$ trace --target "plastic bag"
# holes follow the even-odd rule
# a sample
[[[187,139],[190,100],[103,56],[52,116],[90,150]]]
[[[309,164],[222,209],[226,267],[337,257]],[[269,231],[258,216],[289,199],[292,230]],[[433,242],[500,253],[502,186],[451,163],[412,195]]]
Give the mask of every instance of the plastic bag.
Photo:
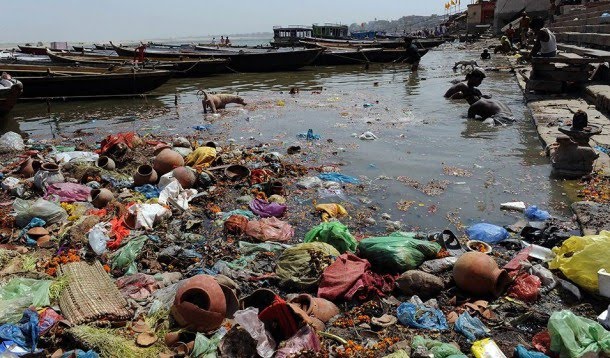
[[[277,262],[276,273],[283,285],[287,285],[294,286],[299,289],[306,289],[314,287],[318,282],[324,269],[334,261],[334,259],[340,255],[338,251],[332,246],[325,243],[316,242],[310,243],[303,243],[287,249],[282,253]]]
[[[483,323],[480,319],[476,317],[472,317],[468,312],[465,312],[460,315],[455,323],[454,330],[464,335],[469,341],[469,342],[473,342],[478,339],[483,338],[489,335],[490,331]]]
[[[274,358],[284,358],[293,357],[304,350],[316,352],[319,352],[321,348],[320,340],[314,329],[310,325],[305,325],[292,337],[282,344],[283,347],[277,350]]]
[[[321,179],[317,177],[306,177],[297,182],[296,186],[299,188],[304,189],[308,189],[320,187],[324,184],[323,183]]]
[[[582,288],[593,293],[598,293],[598,270],[603,269],[610,271],[610,238],[610,231],[603,231],[598,235],[580,237],[572,237],[564,241],[561,247],[552,249],[556,256],[549,264],[549,268],[553,270],[558,269],[562,271],[565,276]]]
[[[8,322],[10,323],[17,322],[21,316],[20,312],[32,305],[39,307],[50,306],[49,290],[52,283],[52,280],[40,280],[24,278],[13,278],[5,285],[0,288],[0,322]]]
[[[537,206],[531,206],[525,209],[525,217],[530,220],[535,221],[544,221],[552,217],[549,213],[549,212],[538,209]]]
[[[334,203],[329,203],[325,204],[321,204],[315,205],[316,212],[321,212],[322,221],[326,222],[331,218],[340,218],[348,215],[347,211],[342,205]]]
[[[196,336],[193,349],[190,356],[196,358],[217,358],[217,351],[220,341],[226,333],[226,331],[224,328],[217,331],[211,338],[207,338],[203,333],[197,333]]]
[[[13,341],[23,348],[29,348],[31,352],[35,351],[37,346],[39,334],[40,333],[38,325],[39,321],[38,314],[35,310],[27,309],[23,311],[22,317],[17,324],[5,324],[0,327],[0,340],[4,341],[7,340]]]
[[[354,237],[350,233],[347,227],[338,221],[331,222],[325,222],[311,229],[305,236],[304,242],[324,242],[334,247],[341,254],[347,252],[345,251],[355,252],[358,244]]]
[[[88,238],[89,244],[92,249],[98,256],[103,254],[107,248],[107,243],[110,239],[108,236],[108,231],[105,223],[98,223],[90,230],[88,234]]]
[[[78,349],[70,351],[69,351],[62,354],[63,355],[59,358],[99,358],[99,355],[94,351],[93,350],[85,351]]]
[[[7,153],[15,151],[22,151],[26,148],[23,140],[21,136],[17,133],[13,132],[8,132],[0,136],[0,153]]]
[[[472,240],[476,240],[485,242],[490,244],[494,244],[502,241],[506,239],[510,236],[507,230],[502,227],[486,223],[480,223],[469,227],[466,231],[467,236]]]
[[[428,353],[432,354],[436,358],[466,358],[466,356],[461,352],[459,348],[452,344],[442,342],[437,340],[427,339],[421,336],[415,336],[412,341],[412,351],[417,351],[420,347],[424,347]]]
[[[133,274],[137,272],[137,266],[135,260],[139,254],[148,238],[148,236],[144,235],[137,238],[131,240],[126,244],[115,252],[115,253],[112,257],[112,269],[123,269],[127,268],[126,274]]]
[[[259,199],[254,199],[249,205],[250,210],[257,215],[263,218],[272,217],[282,217],[287,209],[287,206],[273,202],[267,202],[263,200]]]
[[[405,302],[400,305],[397,310],[397,315],[398,319],[403,325],[414,328],[437,330],[448,330],[448,325],[444,314],[438,309],[424,305],[417,305],[409,302]]]
[[[257,341],[257,352],[262,358],[271,358],[275,352],[276,344],[272,337],[265,329],[264,323],[258,318],[258,309],[253,307],[248,308],[235,312],[234,319],[238,324],[248,332],[253,339]]]
[[[60,206],[52,202],[40,198],[34,201],[24,200],[17,198],[13,204],[13,209],[16,214],[16,223],[19,227],[23,227],[30,223],[31,220],[36,217],[43,219],[48,224],[62,223],[66,221],[68,217],[67,212]]]
[[[482,340],[475,342],[471,348],[472,353],[475,358],[507,358],[492,339],[487,338]]]
[[[438,243],[415,239],[416,233],[403,233],[399,232],[387,237],[376,237],[363,239],[358,245],[360,256],[367,259],[373,267],[385,269],[394,272],[402,272],[416,268],[428,259],[434,259],[441,248]]]
[[[508,291],[509,298],[510,297],[516,298],[526,302],[533,302],[538,299],[541,283],[540,279],[536,276],[525,273],[521,273],[516,277],[514,282]]]
[[[328,173],[323,173],[318,175],[318,178],[322,180],[323,181],[331,181],[341,183],[359,184],[360,182],[357,178],[339,173],[334,172],[330,172]]]
[[[128,212],[136,217],[136,222],[135,229],[143,228],[146,229],[151,230],[155,224],[163,219],[171,217],[172,213],[170,210],[159,204],[136,204],[128,207]]]
[[[245,230],[246,234],[260,241],[276,241],[283,242],[288,241],[294,236],[294,229],[289,223],[282,221],[274,217],[264,218],[260,220],[256,220],[247,222]]]
[[[519,344],[515,349],[514,353],[514,357],[517,358],[549,358],[548,356],[540,352],[534,351],[528,351],[523,345]]]
[[[610,332],[606,330],[598,323],[592,320],[574,315],[571,311],[565,310],[552,314],[548,322],[548,328],[551,338],[551,351],[559,354],[560,358],[574,358],[581,357],[588,353],[601,353],[610,354]]]

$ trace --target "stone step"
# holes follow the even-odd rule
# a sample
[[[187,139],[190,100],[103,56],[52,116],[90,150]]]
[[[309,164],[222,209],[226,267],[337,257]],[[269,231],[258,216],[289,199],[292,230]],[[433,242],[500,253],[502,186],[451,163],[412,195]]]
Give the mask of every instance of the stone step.
[[[552,28],[553,27],[572,26],[595,25],[602,25],[606,24],[608,20],[604,19],[600,17],[582,18],[576,16],[569,19],[555,21],[554,23],[550,24]]]
[[[605,12],[610,12],[610,4],[606,4],[598,6],[584,10],[580,10],[570,11],[564,14],[555,17],[557,21],[562,21],[568,19],[573,19],[576,17],[583,19],[586,18],[598,17]]]
[[[596,109],[601,112],[608,114],[610,114],[610,85],[602,84],[592,84],[585,87],[585,93],[589,102],[595,105]],[[605,131],[610,130],[610,121],[604,125]],[[610,141],[604,144],[610,145]]]
[[[555,34],[558,42],[564,42],[577,44],[581,46],[583,45],[600,47],[601,48],[610,48],[610,34],[606,33],[591,33],[569,32],[559,33]]]
[[[565,54],[571,53],[590,58],[590,57],[603,60],[610,60],[610,51],[607,51],[595,49],[562,43],[558,43],[558,49],[566,52]],[[559,55],[564,55],[563,53]]]
[[[584,33],[610,33],[610,24],[604,24],[602,25],[583,25],[575,26],[577,25],[567,26],[562,26],[558,27],[556,26],[552,26],[551,29],[554,33],[577,32]]]

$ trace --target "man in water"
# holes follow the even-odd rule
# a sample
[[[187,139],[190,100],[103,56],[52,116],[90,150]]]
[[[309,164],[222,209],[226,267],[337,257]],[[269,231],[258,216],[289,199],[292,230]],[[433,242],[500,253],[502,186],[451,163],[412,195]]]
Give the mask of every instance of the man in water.
[[[470,105],[468,112],[468,119],[476,119],[478,116],[483,122],[491,118],[496,125],[503,125],[509,122],[513,122],[514,118],[510,109],[506,104],[493,99],[483,98],[474,95],[466,96],[466,99]]]
[[[406,62],[411,64],[411,71],[417,71],[418,69],[421,58],[419,51],[413,42],[413,39],[409,37],[404,37],[406,52]]]
[[[481,84],[486,75],[480,68],[476,68],[467,74],[464,82],[461,82],[453,86],[445,93],[444,97],[450,99],[463,99],[469,96],[473,96],[484,97],[480,91],[477,87]]]
[[[481,59],[483,60],[487,60],[491,59],[491,54],[490,54],[488,49],[484,49],[482,53],[481,54]]]
[[[535,17],[531,22],[530,27],[536,35],[536,41],[531,52],[530,53],[530,57],[555,57],[557,50],[557,43],[555,35],[547,28],[544,27],[544,20],[539,17]]]

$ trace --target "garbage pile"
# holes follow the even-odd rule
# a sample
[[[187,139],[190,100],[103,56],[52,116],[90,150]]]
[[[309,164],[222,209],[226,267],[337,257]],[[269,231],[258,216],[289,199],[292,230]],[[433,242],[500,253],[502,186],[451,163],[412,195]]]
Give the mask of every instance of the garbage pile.
[[[523,220],[506,228],[487,223],[472,224],[460,238],[448,230],[430,233],[394,231],[364,236],[359,229],[371,223],[346,196],[367,190],[361,180],[333,167],[305,167],[299,159],[307,144],[287,146],[285,155],[263,144],[247,146],[209,141],[198,138],[142,138],[135,133],[119,133],[107,136],[100,144],[24,143],[10,134],[8,143],[1,143],[0,242],[0,356],[107,357],[484,357],[573,357],[610,355],[610,319],[607,312],[610,295],[610,231],[584,237],[542,209],[519,202],[502,204],[505,209],[523,211]],[[311,131],[302,139],[315,140]]]

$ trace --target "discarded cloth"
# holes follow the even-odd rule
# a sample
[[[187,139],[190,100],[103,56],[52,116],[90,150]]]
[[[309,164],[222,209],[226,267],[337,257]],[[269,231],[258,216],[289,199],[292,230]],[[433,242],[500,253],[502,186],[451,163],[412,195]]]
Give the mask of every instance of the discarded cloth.
[[[146,300],[157,288],[157,280],[153,276],[142,273],[134,273],[136,274],[122,276],[116,280],[116,284],[123,297],[138,300]]]
[[[295,335],[283,343],[281,348],[276,351],[274,358],[284,358],[293,357],[303,351],[315,352],[319,352],[321,348],[320,340],[314,329],[310,326],[306,325],[299,330]]]
[[[248,218],[244,216],[240,215],[231,215],[224,223],[224,228],[227,233],[235,235],[239,235],[246,231],[246,227],[248,224]]]
[[[278,260],[276,268],[276,274],[280,279],[282,285],[292,286],[301,289],[308,289],[318,284],[321,275],[324,270],[333,260],[341,254],[333,247],[325,243],[317,242],[311,243],[302,243],[286,249],[281,255]]]
[[[346,175],[339,173],[334,172],[330,172],[328,173],[322,173],[318,175],[318,178],[324,181],[331,181],[341,183],[359,184],[361,182],[357,178]]]
[[[151,231],[155,224],[159,222],[163,219],[171,217],[171,211],[163,206],[159,204],[134,204],[128,208],[129,214],[135,217],[135,229],[143,228]]]
[[[249,203],[249,207],[252,212],[257,215],[263,218],[272,217],[282,217],[287,209],[287,206],[273,202],[270,203],[266,201],[259,199],[255,199]]]
[[[96,152],[99,154],[104,154],[112,150],[115,146],[120,145],[126,146],[128,148],[132,149],[139,144],[140,140],[135,132],[127,132],[123,133],[119,133],[107,136],[104,140],[102,140],[100,149]]]
[[[294,236],[294,229],[289,223],[282,221],[274,217],[267,218],[264,218],[247,222],[245,229],[246,234],[260,241],[274,241],[283,242],[288,241]]]
[[[204,146],[196,149],[190,154],[185,158],[185,164],[191,167],[199,172],[206,168],[208,168],[216,158],[217,152],[215,148],[211,147]]]
[[[170,204],[183,210],[188,210],[189,206],[189,203],[197,193],[197,190],[193,189],[183,189],[178,180],[174,178],[171,182],[164,186],[160,193],[158,202],[163,205],[170,205]]]
[[[47,192],[44,198],[47,200],[52,200],[62,202],[84,202],[88,200],[91,191],[90,187],[84,185],[73,183],[55,183],[47,186]]]
[[[331,203],[329,204],[321,204],[315,205],[316,211],[321,212],[321,216],[322,220],[326,222],[331,218],[340,218],[348,215],[347,210],[340,204]]]
[[[305,236],[304,242],[324,242],[331,245],[341,253],[344,253],[348,251],[355,252],[358,244],[354,237],[350,233],[347,226],[337,221],[325,222],[318,225],[311,229]]]
[[[249,307],[245,309],[237,311],[234,315],[236,323],[246,330],[257,343],[257,353],[264,358],[268,358],[272,357],[276,347],[276,343],[272,337],[268,334],[262,321],[258,309],[253,307]],[[269,321],[281,318],[282,325],[294,329],[291,318],[292,314],[288,312],[288,316],[285,320],[284,317],[275,317],[274,312],[272,315],[273,307],[263,316]],[[284,301],[284,306],[287,306]]]

